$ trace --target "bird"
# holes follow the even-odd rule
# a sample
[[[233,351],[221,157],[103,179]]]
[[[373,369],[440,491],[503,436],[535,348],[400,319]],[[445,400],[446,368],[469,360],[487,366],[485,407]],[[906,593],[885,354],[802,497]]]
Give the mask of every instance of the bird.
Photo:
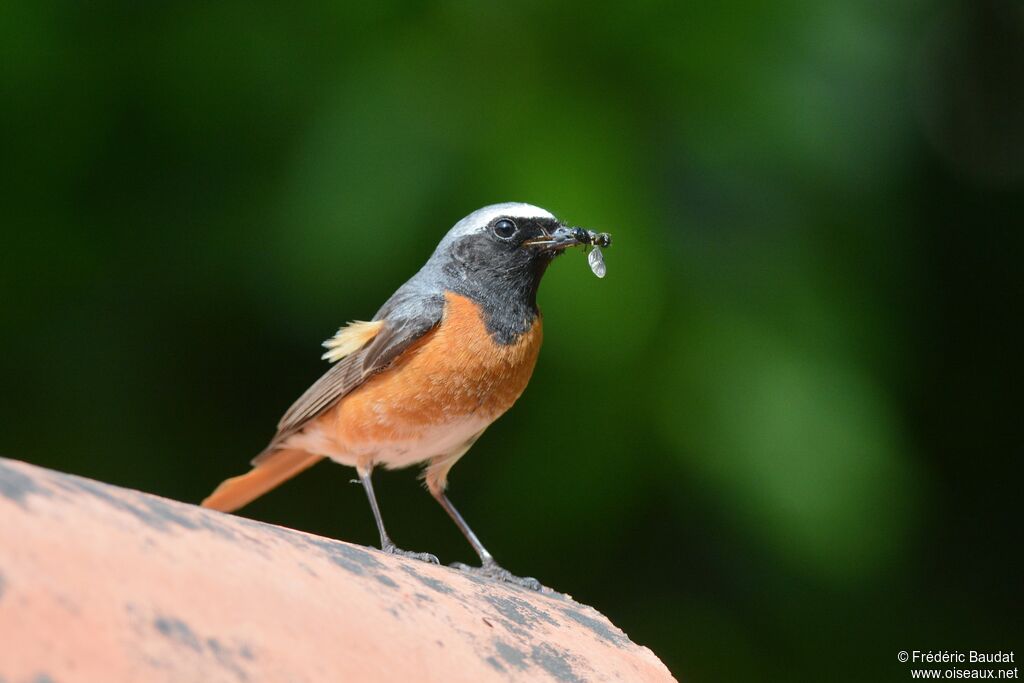
[[[352,321],[323,343],[331,367],[285,411],[268,446],[252,460],[249,472],[223,481],[202,503],[204,507],[231,513],[325,458],[355,468],[368,499],[384,552],[437,564],[435,555],[399,549],[386,531],[370,477],[376,466],[392,469],[422,464],[425,487],[455,523],[479,557],[480,568],[456,564],[460,569],[536,590],[542,589],[537,579],[516,576],[498,564],[447,497],[449,472],[491,424],[516,403],[531,378],[542,343],[542,317],[536,301],[539,284],[549,264],[569,247],[591,244],[596,233],[561,223],[551,212],[531,204],[510,202],[481,207],[456,223],[444,236],[423,267],[397,290],[369,321]]]

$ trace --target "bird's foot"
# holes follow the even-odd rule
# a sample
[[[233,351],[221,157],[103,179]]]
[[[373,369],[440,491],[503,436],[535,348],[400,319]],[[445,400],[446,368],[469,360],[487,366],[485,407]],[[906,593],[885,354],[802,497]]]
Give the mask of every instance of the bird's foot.
[[[439,565],[439,559],[434,555],[429,553],[423,552],[408,551],[400,548],[389,542],[384,544],[382,547],[383,552],[399,556],[422,561],[431,564]]]
[[[476,567],[457,562],[449,566],[475,575],[489,578],[494,580],[519,586],[534,591],[542,591],[544,588],[540,582],[536,579],[531,577],[517,577],[493,561],[484,562],[482,566]]]

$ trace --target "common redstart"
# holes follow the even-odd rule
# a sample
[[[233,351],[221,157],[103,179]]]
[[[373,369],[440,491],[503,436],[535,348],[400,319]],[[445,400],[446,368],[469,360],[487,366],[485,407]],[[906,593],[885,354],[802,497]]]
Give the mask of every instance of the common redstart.
[[[386,532],[372,486],[373,467],[401,468],[423,462],[426,487],[463,533],[481,559],[481,567],[463,569],[535,589],[541,586],[534,578],[518,578],[498,565],[452,504],[445,493],[449,471],[491,423],[509,409],[525,389],[533,371],[542,340],[542,322],[536,299],[539,282],[552,260],[570,246],[609,246],[610,236],[564,225],[545,209],[522,203],[506,203],[483,207],[461,220],[445,235],[425,265],[392,295],[369,322],[351,322],[326,342],[323,358],[334,363],[285,413],[270,444],[252,460],[249,473],[225,480],[201,505],[226,512],[236,510],[324,458],[355,467],[370,502],[384,551],[435,563],[435,556],[398,549]]]

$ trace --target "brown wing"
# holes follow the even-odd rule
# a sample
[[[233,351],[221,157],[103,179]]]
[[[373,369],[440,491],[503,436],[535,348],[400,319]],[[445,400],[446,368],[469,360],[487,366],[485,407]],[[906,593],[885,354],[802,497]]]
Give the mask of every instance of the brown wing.
[[[253,465],[259,464],[278,449],[284,439],[302,429],[308,421],[320,415],[376,373],[383,371],[405,350],[414,342],[433,329],[441,319],[441,310],[433,306],[429,312],[425,307],[419,316],[385,320],[378,333],[362,348],[336,363],[308,389],[300,397],[287,411],[277,425],[277,432],[265,450],[252,460]]]

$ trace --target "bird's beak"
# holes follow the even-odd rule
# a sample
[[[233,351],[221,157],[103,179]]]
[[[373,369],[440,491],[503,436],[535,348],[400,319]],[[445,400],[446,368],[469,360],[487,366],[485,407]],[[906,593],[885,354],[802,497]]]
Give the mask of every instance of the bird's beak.
[[[522,244],[541,252],[560,252],[570,247],[589,243],[588,232],[581,228],[560,225],[553,231],[549,232],[545,230],[544,234],[528,240]]]

